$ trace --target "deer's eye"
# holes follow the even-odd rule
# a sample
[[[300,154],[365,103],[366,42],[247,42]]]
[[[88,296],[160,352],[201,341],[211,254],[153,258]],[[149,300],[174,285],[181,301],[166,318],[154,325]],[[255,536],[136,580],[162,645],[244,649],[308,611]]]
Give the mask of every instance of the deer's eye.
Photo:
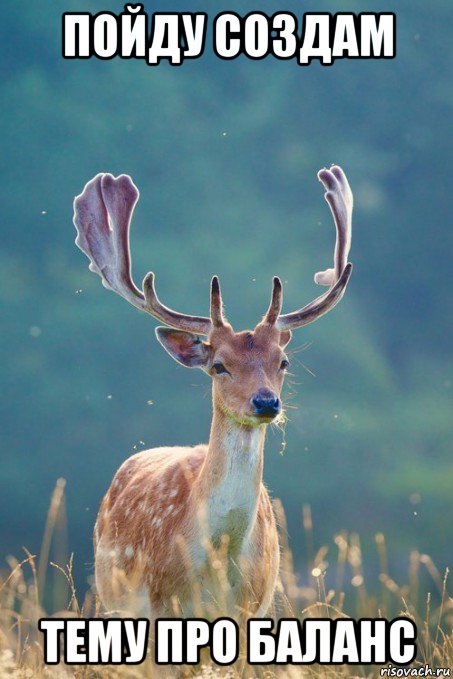
[[[215,362],[212,367],[216,374],[226,374],[229,372],[221,362]]]
[[[287,359],[283,359],[281,362],[280,366],[280,370],[285,371],[289,366],[289,362]]]

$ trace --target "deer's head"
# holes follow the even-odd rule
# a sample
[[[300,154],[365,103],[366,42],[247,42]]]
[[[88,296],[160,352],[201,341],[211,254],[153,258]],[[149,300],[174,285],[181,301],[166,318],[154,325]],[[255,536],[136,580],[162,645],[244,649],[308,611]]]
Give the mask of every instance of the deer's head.
[[[153,272],[145,276],[141,292],[132,280],[129,241],[130,220],[140,194],[130,178],[124,174],[116,178],[109,174],[100,174],[87,183],[82,194],[74,200],[74,222],[78,233],[76,244],[90,258],[90,269],[100,275],[104,286],[120,295],[139,309],[148,313],[166,325],[156,329],[157,339],[174,359],[186,367],[200,368],[212,377],[214,405],[241,424],[254,425],[272,422],[281,412],[280,396],[286,370],[289,364],[285,349],[291,338],[291,331],[312,322],[333,308],[342,298],[352,271],[352,264],[347,262],[351,239],[352,194],[345,175],[340,167],[334,166],[317,173],[326,190],[325,197],[330,207],[336,228],[336,242],[334,254],[334,267],[315,275],[317,284],[328,286],[328,291],[294,313],[282,314],[282,287],[279,277],[274,277],[270,305],[265,315],[253,331],[235,332],[224,317],[218,277],[212,277],[211,286],[210,317],[191,316],[179,313],[163,305],[158,298],[155,289]]]

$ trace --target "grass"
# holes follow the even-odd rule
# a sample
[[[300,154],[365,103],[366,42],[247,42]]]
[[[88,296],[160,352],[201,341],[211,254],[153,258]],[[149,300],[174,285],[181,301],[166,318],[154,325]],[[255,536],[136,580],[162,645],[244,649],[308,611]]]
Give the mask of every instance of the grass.
[[[363,573],[363,557],[358,536],[343,534],[336,536],[332,545],[323,547],[313,554],[313,530],[310,509],[304,506],[303,520],[308,552],[312,554],[307,581],[302,585],[294,569],[292,555],[288,542],[284,512],[280,502],[275,501],[275,509],[279,521],[282,550],[281,576],[272,617],[356,617],[378,617],[391,618],[402,614],[415,620],[418,630],[418,657],[411,667],[423,666],[453,668],[453,601],[447,591],[448,572],[440,573],[429,556],[415,552],[410,554],[407,584],[398,584],[388,572],[385,539],[381,533],[374,536],[380,561],[379,581],[368,586]],[[74,585],[72,556],[65,565],[48,561],[52,543],[58,545],[64,532],[64,481],[59,479],[52,497],[39,558],[25,550],[21,560],[8,556],[8,570],[0,576],[0,679],[16,679],[54,677],[85,679],[150,677],[156,674],[148,661],[139,666],[116,667],[108,666],[47,666],[43,664],[42,640],[37,628],[37,619],[53,615],[75,617],[92,617],[102,615],[99,602],[93,593],[89,591],[81,601]],[[208,662],[195,672],[206,678],[226,674],[232,677],[308,677],[379,676],[379,667],[282,666],[278,668],[270,666],[246,667],[240,658],[234,667],[221,670]],[[44,591],[54,603],[51,611],[43,609]],[[327,565],[326,557],[332,551],[335,555],[335,566]],[[326,587],[326,572],[329,582],[334,574],[335,588]]]

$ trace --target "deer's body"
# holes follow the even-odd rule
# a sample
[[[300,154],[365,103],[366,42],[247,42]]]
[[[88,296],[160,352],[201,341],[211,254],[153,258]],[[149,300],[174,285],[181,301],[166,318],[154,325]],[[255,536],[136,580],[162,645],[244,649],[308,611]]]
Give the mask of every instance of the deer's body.
[[[230,616],[239,619],[266,615],[274,594],[279,568],[279,548],[276,524],[269,495],[263,484],[263,454],[266,426],[283,415],[280,396],[288,361],[285,352],[292,329],[306,325],[333,308],[342,297],[353,267],[347,261],[350,244],[352,194],[341,168],[319,171],[338,232],[333,267],[316,275],[315,281],[330,288],[325,294],[293,313],[281,315],[282,291],[280,280],[275,278],[269,310],[254,330],[236,333],[224,318],[218,278],[214,276],[211,287],[211,313],[209,318],[183,315],[164,306],[155,294],[153,273],[146,275],[142,293],[133,282],[130,271],[129,224],[139,193],[128,176],[97,175],[75,201],[76,244],[90,257],[90,268],[101,276],[104,284],[167,325],[156,329],[157,339],[174,359],[187,367],[198,367],[213,378],[213,416],[209,444],[192,447],[156,448],[133,455],[121,466],[101,504],[94,532],[96,587],[106,610],[156,618],[172,615],[206,617]]]
[[[144,451],[129,458],[118,471],[101,505],[95,531],[96,586],[104,605],[110,610],[132,610],[151,618],[173,615],[180,610],[185,618],[196,614],[197,603],[204,614],[216,606],[214,599],[219,580],[212,573],[213,554],[225,535],[228,540],[227,550],[230,567],[226,571],[227,587],[225,599],[232,608],[222,614],[238,615],[236,606],[255,615],[267,610],[272,598],[278,572],[279,554],[277,531],[269,495],[261,480],[263,435],[238,430],[228,435],[227,448],[231,445],[231,464],[219,466],[219,455],[211,455],[207,446],[160,448]],[[215,483],[206,495],[206,475],[215,477]],[[122,573],[133,586],[132,592],[127,592],[122,582]],[[194,581],[200,586],[198,603],[193,589]],[[116,568],[120,574],[118,579],[111,578]],[[208,516],[199,511],[204,502]]]

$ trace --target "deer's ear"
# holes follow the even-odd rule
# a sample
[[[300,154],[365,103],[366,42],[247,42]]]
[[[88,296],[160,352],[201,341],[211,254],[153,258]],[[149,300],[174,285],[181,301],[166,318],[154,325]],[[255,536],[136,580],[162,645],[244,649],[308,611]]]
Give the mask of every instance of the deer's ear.
[[[198,335],[188,332],[178,330],[162,326],[155,329],[157,339],[171,357],[184,366],[194,368],[194,367],[203,368],[207,365],[209,358],[209,345],[201,340]]]

